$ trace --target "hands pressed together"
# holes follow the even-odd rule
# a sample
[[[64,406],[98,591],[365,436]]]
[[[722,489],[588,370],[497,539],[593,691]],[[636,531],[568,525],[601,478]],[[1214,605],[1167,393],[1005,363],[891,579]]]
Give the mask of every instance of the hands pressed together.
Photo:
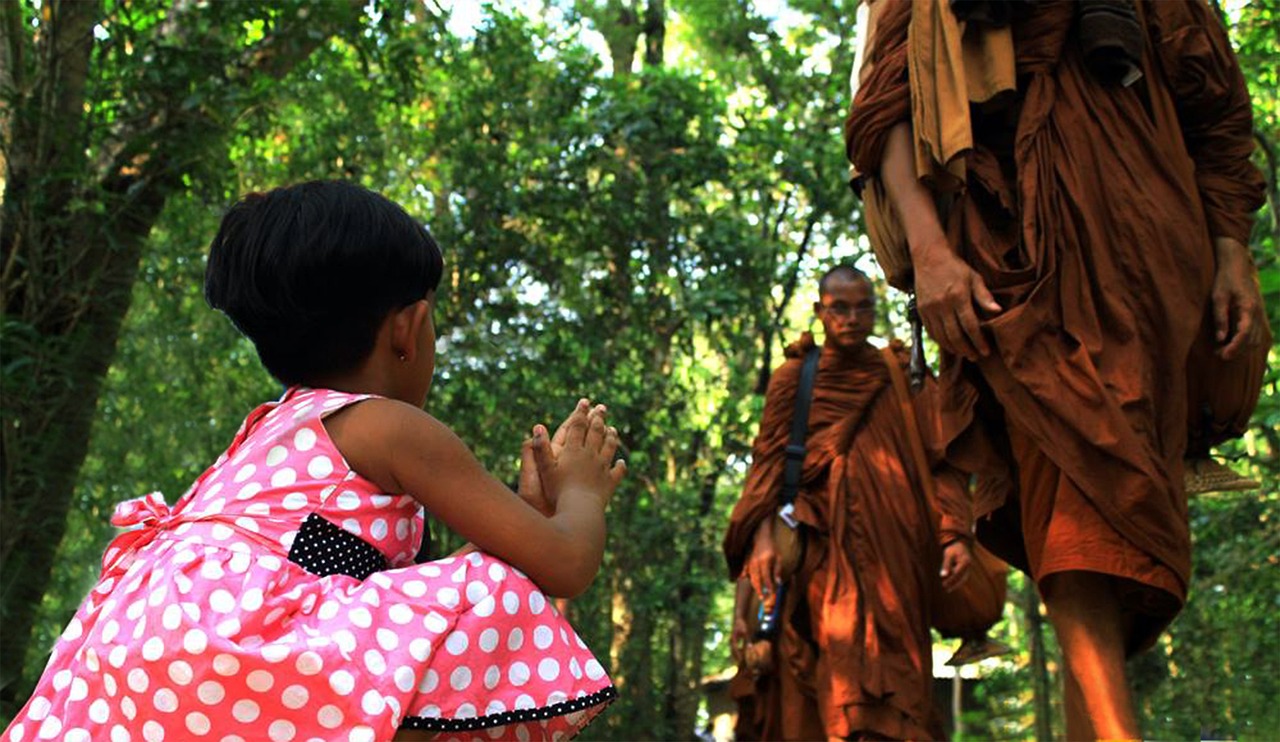
[[[550,437],[546,427],[540,424],[534,426],[531,437],[524,439],[521,451],[521,468],[518,491],[524,499],[548,517],[555,513],[560,495],[570,488],[579,489],[593,493],[602,499],[602,505],[607,503],[626,472],[626,462],[617,456],[621,444],[615,427],[607,425],[607,407],[602,404],[593,405],[584,397]]]

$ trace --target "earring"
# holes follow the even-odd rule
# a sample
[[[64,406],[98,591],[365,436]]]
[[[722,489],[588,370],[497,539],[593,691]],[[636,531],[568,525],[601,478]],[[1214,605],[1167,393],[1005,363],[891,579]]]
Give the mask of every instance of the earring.
[[[407,356],[406,355],[403,351],[399,351],[398,353],[398,357],[401,362],[403,362],[407,360]]]

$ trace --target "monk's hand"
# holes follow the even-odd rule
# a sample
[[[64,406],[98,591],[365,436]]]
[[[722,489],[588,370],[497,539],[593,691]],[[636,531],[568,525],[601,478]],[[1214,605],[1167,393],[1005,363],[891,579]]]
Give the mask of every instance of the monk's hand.
[[[765,519],[756,530],[752,551],[746,561],[743,571],[751,582],[752,588],[768,611],[772,605],[776,589],[781,581],[781,565],[773,542],[772,519]]]
[[[738,664],[742,664],[745,657],[745,651],[748,643],[751,637],[750,630],[746,618],[743,616],[735,614],[731,634],[731,653],[733,657]]]
[[[972,555],[968,542],[961,540],[956,540],[946,545],[943,550],[942,561],[940,572],[942,587],[949,592],[954,591],[968,578],[972,560]]]
[[[1215,339],[1219,346],[1218,355],[1227,360],[1234,358],[1246,347],[1256,346],[1265,342],[1266,325],[1257,272],[1246,245],[1232,238],[1219,237],[1215,239],[1216,268],[1211,298],[1215,330]]]
[[[955,255],[944,239],[939,238],[919,247],[912,246],[914,286],[918,311],[925,328],[942,349],[959,355],[971,361],[976,361],[991,351],[981,331],[978,312],[997,313],[1002,310],[977,272]]]

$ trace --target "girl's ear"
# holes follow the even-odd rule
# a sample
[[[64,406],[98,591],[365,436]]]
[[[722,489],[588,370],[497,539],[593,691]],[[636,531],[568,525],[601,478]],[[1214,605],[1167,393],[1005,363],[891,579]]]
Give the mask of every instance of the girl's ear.
[[[431,308],[428,300],[419,300],[398,310],[394,310],[390,318],[391,346],[401,362],[412,362],[422,350],[419,346],[422,326],[430,315]]]

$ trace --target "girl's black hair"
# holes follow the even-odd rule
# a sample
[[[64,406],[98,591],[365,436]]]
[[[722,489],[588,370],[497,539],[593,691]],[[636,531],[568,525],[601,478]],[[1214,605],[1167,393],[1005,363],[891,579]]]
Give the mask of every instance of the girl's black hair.
[[[245,196],[227,212],[211,245],[205,280],[205,297],[210,306],[225,313],[254,344],[267,371],[285,385],[306,384],[328,375],[352,371],[371,353],[379,325],[390,311],[423,299],[438,286],[443,270],[442,253],[426,229],[393,201],[355,184],[341,181],[313,181]]]

